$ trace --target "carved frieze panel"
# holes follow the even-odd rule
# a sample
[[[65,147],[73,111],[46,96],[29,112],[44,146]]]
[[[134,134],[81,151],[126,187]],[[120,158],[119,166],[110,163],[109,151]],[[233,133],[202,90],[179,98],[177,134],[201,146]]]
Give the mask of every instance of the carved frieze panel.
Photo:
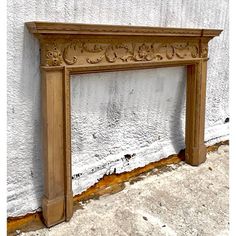
[[[86,42],[86,40],[78,40],[67,43],[52,41],[44,44],[42,51],[42,64],[46,66],[76,65],[103,64],[116,64],[142,62],[175,61],[186,59],[193,59],[203,57],[207,57],[207,45],[203,48],[199,47],[199,42],[191,42],[186,41],[174,42],[155,41],[149,42],[116,42],[106,43]]]

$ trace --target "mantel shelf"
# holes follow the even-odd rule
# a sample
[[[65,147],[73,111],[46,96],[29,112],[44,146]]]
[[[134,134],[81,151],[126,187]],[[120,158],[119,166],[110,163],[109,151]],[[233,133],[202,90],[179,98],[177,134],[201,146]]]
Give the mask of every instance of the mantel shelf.
[[[195,37],[212,37],[216,36],[220,34],[222,30],[216,29],[209,29],[187,28],[175,28],[161,27],[139,26],[134,26],[112,25],[104,25],[88,24],[66,23],[39,22],[28,22],[26,24],[31,33],[36,34],[61,34],[90,35],[128,35],[151,36],[171,36],[190,37],[188,36]]]

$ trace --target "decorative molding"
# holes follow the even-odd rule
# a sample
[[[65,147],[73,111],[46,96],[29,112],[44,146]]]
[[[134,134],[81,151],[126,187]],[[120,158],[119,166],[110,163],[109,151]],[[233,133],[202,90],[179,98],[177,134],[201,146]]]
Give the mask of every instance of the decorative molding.
[[[219,35],[222,30],[216,29],[208,29],[186,28],[175,28],[161,27],[139,26],[132,26],[116,25],[82,24],[73,23],[47,22],[27,22],[26,24],[30,31],[34,34],[39,37],[49,34],[52,35],[95,35],[125,35],[130,36],[128,35],[151,36],[162,36],[189,37],[187,36],[196,37],[209,37],[211,38],[215,36]]]
[[[166,43],[161,42],[153,43],[146,42],[142,43],[116,43],[110,44],[88,43],[78,40],[70,43],[62,44],[58,47],[56,41],[50,44],[46,44],[45,53],[42,57],[43,59],[46,58],[45,62],[45,66],[78,65],[95,64],[126,63],[163,61],[189,59],[203,58],[207,57],[207,47],[203,48],[200,54],[199,44],[197,43],[182,42]]]

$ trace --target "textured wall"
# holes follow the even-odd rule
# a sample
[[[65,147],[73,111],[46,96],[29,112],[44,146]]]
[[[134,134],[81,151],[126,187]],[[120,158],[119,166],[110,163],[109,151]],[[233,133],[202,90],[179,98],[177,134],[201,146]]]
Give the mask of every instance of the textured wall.
[[[41,206],[41,201],[43,186],[41,151],[40,86],[39,57],[39,48],[37,40],[32,37],[24,26],[24,22],[37,20],[44,21],[58,21],[88,23],[187,27],[223,28],[224,30],[220,37],[213,39],[210,45],[208,72],[206,121],[206,135],[205,140],[209,145],[221,140],[227,139],[228,125],[223,123],[228,115],[228,1],[218,0],[170,1],[161,1],[149,0],[145,1],[119,0],[115,1],[105,0],[98,1],[36,0],[8,0],[8,6],[8,216],[15,216],[22,215],[35,210]],[[185,72],[184,68],[146,70],[72,76],[72,129],[73,189],[74,193],[80,193],[93,184],[105,174],[116,172],[128,171],[176,152],[184,147],[184,106]],[[126,154],[135,154],[129,161],[123,156]]]

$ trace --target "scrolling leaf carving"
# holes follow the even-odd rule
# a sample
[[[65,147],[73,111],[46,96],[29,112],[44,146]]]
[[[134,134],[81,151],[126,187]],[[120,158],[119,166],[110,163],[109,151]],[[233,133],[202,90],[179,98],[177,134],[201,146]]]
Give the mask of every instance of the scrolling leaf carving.
[[[81,65],[88,64],[111,63],[141,62],[155,61],[166,60],[179,60],[187,58],[195,58],[199,57],[199,48],[198,44],[188,43],[189,42],[177,43],[132,43],[115,43],[117,44],[83,42],[79,40],[69,43],[65,44],[59,50],[54,42],[52,46],[49,45],[46,51],[46,65],[51,66],[56,66],[65,64],[68,65],[72,65],[76,64]],[[201,55],[203,57],[207,56],[207,51],[206,53],[203,48]]]

